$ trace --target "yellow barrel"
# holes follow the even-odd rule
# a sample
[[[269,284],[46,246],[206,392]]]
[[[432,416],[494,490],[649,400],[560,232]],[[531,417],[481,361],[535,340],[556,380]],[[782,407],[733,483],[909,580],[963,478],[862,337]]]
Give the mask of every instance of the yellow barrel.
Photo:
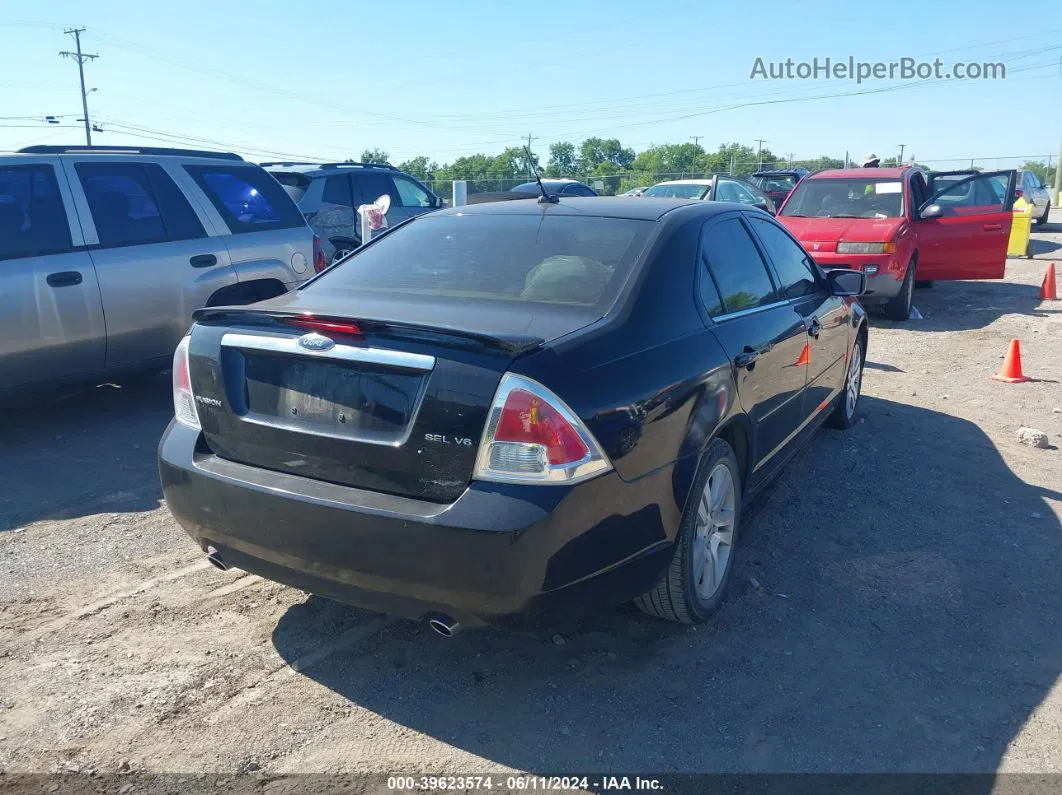
[[[1032,206],[1023,197],[1019,197],[1015,202],[1013,209],[1013,217],[1007,252],[1007,256],[1026,256],[1028,249],[1031,231],[1032,215]]]

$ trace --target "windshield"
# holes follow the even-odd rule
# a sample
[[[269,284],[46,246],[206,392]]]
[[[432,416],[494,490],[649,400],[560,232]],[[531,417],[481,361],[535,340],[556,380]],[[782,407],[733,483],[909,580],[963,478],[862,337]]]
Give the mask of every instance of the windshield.
[[[691,199],[700,199],[710,187],[706,184],[691,184],[681,183],[679,184],[659,184],[649,188],[643,193],[643,196],[650,197],[678,198]]]
[[[477,300],[524,302],[596,307],[604,311],[615,301],[655,223],[650,221],[593,217],[550,216],[536,215],[440,215],[423,217],[359,251],[324,274],[307,289],[333,291],[346,289],[398,295],[418,295]]]
[[[899,179],[876,179],[872,177],[861,178],[811,179],[800,182],[784,207],[781,215],[789,217],[815,217],[888,218],[901,217],[904,213],[902,183]]]

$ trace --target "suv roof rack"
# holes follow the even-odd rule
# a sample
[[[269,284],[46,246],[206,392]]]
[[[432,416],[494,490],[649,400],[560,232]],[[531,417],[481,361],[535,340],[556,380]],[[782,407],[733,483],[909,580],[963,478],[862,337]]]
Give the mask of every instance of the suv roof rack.
[[[319,165],[315,163],[307,161],[272,161],[268,162],[262,162],[258,164],[262,167],[285,166],[283,167],[309,165]]]
[[[140,154],[151,155],[196,157],[243,161],[242,157],[235,153],[188,149],[157,147],[125,146],[76,146],[37,145],[21,148],[18,153],[35,154],[79,154],[83,153],[100,154]]]
[[[325,169],[344,167],[379,168],[393,170],[398,170],[396,167],[388,163],[379,164],[375,163],[368,163],[352,161],[343,162],[325,163],[320,164],[320,168]]]

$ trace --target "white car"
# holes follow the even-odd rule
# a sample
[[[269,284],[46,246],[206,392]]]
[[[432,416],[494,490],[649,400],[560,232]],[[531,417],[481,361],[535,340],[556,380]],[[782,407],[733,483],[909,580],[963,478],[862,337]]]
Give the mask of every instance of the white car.
[[[648,198],[653,197],[692,199],[733,202],[755,206],[773,215],[775,214],[774,204],[762,190],[751,184],[734,177],[719,175],[697,179],[684,179],[661,182],[645,190],[641,195]]]

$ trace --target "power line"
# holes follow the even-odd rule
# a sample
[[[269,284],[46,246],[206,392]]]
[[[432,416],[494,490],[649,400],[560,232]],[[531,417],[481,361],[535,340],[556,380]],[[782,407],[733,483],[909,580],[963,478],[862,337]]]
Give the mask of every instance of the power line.
[[[84,27],[67,29],[63,33],[74,36],[76,44],[76,52],[62,51],[58,55],[76,60],[79,68],[80,86],[84,117],[83,117],[86,140],[86,145],[91,146],[91,128],[87,102],[87,96],[85,84],[84,65],[87,61],[96,60],[99,56],[95,54],[83,53],[81,49],[80,34],[86,31]]]

